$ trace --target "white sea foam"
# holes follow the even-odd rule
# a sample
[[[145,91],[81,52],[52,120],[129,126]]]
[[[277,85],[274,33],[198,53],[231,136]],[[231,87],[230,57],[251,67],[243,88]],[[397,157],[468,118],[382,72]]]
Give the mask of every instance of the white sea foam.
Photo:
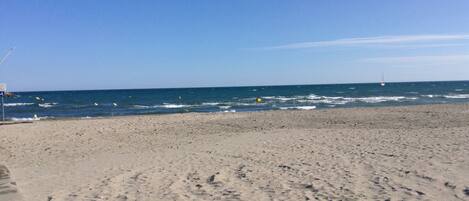
[[[232,105],[239,106],[252,106],[260,104],[263,104],[261,103],[244,103],[238,102],[236,103],[231,103]]]
[[[295,106],[291,107],[281,107],[278,109],[285,110],[289,110],[293,109],[300,110],[311,110],[316,109],[316,106]]]
[[[400,96],[381,96],[377,97],[373,97],[355,98],[348,98],[353,101],[356,100],[368,103],[377,103],[389,101],[399,101],[405,99],[406,99],[406,97]]]
[[[39,118],[16,118],[14,117],[10,119],[13,121],[37,121],[41,119]]]
[[[422,95],[420,96],[431,98],[437,97],[441,97],[441,95],[436,95],[431,94],[427,95]]]
[[[318,100],[314,100],[306,101],[307,102],[319,104],[321,103],[326,104],[332,104],[341,105],[346,104],[350,102],[353,102],[354,100],[337,99],[336,99],[322,99]]]
[[[444,95],[443,97],[451,99],[469,99],[469,94],[454,94],[450,95]]]
[[[456,99],[469,99],[469,94],[456,94],[440,95],[431,94],[427,95],[422,95],[423,97],[434,98],[439,98]]]
[[[160,108],[172,109],[183,108],[197,107],[204,106],[217,106],[221,109],[228,109],[232,107],[233,106],[248,106],[255,105],[255,103],[251,104],[247,103],[229,102],[219,103],[212,102],[208,102],[208,103],[197,104],[195,105],[177,104],[165,103],[161,105],[155,105],[151,106],[143,105],[133,105],[132,107],[137,109],[141,109]]]
[[[177,108],[181,108],[190,107],[190,105],[174,104],[165,104],[161,105],[161,107],[166,108],[172,109]]]
[[[39,104],[38,103],[39,107],[48,108],[52,107],[58,104],[59,103],[52,102],[54,103],[47,103]]]
[[[202,105],[207,106],[216,106],[220,104],[221,103],[215,102],[204,102],[206,103],[202,103]]]
[[[270,100],[277,100],[283,102],[294,100],[298,99],[298,96],[293,97],[277,96],[264,96],[260,98],[263,98],[261,99]]]
[[[318,96],[314,94],[311,94],[307,96],[308,99],[315,100],[323,98],[325,96]]]
[[[415,97],[393,96],[387,96],[365,97],[352,97],[330,96],[318,96],[314,94],[308,95],[306,100],[299,100],[299,102],[324,103],[322,104],[345,104],[353,102],[358,102],[373,103],[377,103],[389,101],[413,100],[418,99]]]
[[[13,121],[37,121],[41,120],[54,118],[55,117],[47,116],[39,117],[36,115],[32,116],[34,117],[26,118],[28,117],[24,118],[18,118],[14,117],[10,119]]]
[[[293,101],[301,103],[324,104],[328,104],[341,105],[354,102],[374,103],[378,103],[390,101],[416,100],[418,97],[393,96],[382,96],[360,97],[354,97],[332,96],[320,96],[315,94],[311,94],[306,96],[294,96],[290,97],[282,96],[263,96],[262,99],[268,100],[267,103],[271,101],[275,101],[284,102]],[[256,105],[256,103],[238,103],[235,105],[243,105],[245,106]],[[244,99],[242,100],[248,101],[248,99]],[[250,100],[254,98],[249,98]]]
[[[35,104],[33,103],[5,103],[4,106],[7,107],[24,106],[33,105]]]
[[[231,110],[225,110],[222,112],[227,113],[234,113],[237,111],[233,109]]]
[[[139,105],[133,105],[134,108],[141,109],[146,109],[154,107],[153,106]]]
[[[281,101],[285,101],[283,102],[293,100],[297,99],[295,98],[281,97],[280,97],[276,98]]]

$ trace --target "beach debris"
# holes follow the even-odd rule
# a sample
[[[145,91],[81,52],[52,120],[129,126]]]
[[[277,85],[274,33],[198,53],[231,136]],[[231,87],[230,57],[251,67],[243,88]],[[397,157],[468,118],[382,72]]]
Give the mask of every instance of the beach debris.
[[[446,182],[444,183],[445,187],[447,187],[453,189],[457,188],[456,187],[456,185],[454,185],[448,182]]]
[[[284,170],[291,170],[292,168],[290,166],[286,165],[279,165],[278,167],[283,169]]]
[[[467,196],[469,196],[469,187],[465,187],[465,189],[463,189],[463,193]]]
[[[211,175],[207,180],[207,183],[213,183],[215,179],[215,175]]]
[[[319,190],[315,188],[314,187],[312,184],[308,184],[304,186],[304,188],[309,189],[313,192],[318,192]]]
[[[431,181],[435,180],[434,179],[428,176],[416,173],[415,172],[415,176],[417,176],[417,177],[431,182]]]
[[[5,92],[5,96],[7,97],[11,97],[15,96],[15,94],[10,92]],[[19,94],[18,97],[20,97]]]

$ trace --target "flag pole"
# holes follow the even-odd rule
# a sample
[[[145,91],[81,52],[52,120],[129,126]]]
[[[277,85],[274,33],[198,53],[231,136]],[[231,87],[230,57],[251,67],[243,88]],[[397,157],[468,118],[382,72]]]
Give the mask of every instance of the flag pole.
[[[5,121],[4,104],[4,92],[0,92],[3,94],[0,94],[1,96],[1,100],[2,114],[2,121]]]

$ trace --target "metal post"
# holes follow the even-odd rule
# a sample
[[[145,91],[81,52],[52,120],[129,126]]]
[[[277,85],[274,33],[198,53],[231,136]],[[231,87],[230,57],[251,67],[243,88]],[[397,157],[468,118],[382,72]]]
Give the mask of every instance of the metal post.
[[[2,114],[2,121],[5,121],[4,106],[4,96],[3,91],[1,95],[0,93],[1,97]]]

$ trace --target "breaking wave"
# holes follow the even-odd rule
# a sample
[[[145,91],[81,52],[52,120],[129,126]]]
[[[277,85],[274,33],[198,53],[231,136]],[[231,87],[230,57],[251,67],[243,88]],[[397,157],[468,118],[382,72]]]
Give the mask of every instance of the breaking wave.
[[[204,102],[206,103],[202,103],[202,105],[207,106],[216,106],[221,104],[217,102]]]
[[[436,94],[429,94],[427,95],[422,95],[423,97],[432,98],[439,98],[456,99],[469,99],[469,94],[450,94],[446,95]]]
[[[59,103],[52,102],[54,103],[48,103],[38,104],[39,107],[48,108],[53,107]]]
[[[25,106],[34,105],[34,103],[5,103],[4,106],[7,107],[12,107],[21,106]]]
[[[25,117],[19,118],[13,117],[9,119],[12,121],[36,121],[48,119],[52,119],[55,117],[49,116],[45,116],[39,117],[36,115],[32,116],[34,117]]]
[[[160,107],[172,109],[177,108],[182,108],[191,107],[191,105],[175,104],[165,104],[158,106]]]
[[[316,109],[316,106],[294,106],[292,107],[281,107],[278,109],[285,110],[311,110]]]
[[[469,94],[456,94],[452,95],[444,95],[443,97],[451,99],[469,99]]]
[[[313,94],[306,96],[295,96],[291,97],[277,96],[267,96],[263,97],[266,102],[273,101],[286,102],[291,101],[295,101],[301,103],[329,104],[340,105],[355,102],[374,103],[378,103],[390,101],[394,101],[413,100],[417,99],[417,97],[393,96],[385,96],[363,97],[353,97],[331,96],[320,96]]]

